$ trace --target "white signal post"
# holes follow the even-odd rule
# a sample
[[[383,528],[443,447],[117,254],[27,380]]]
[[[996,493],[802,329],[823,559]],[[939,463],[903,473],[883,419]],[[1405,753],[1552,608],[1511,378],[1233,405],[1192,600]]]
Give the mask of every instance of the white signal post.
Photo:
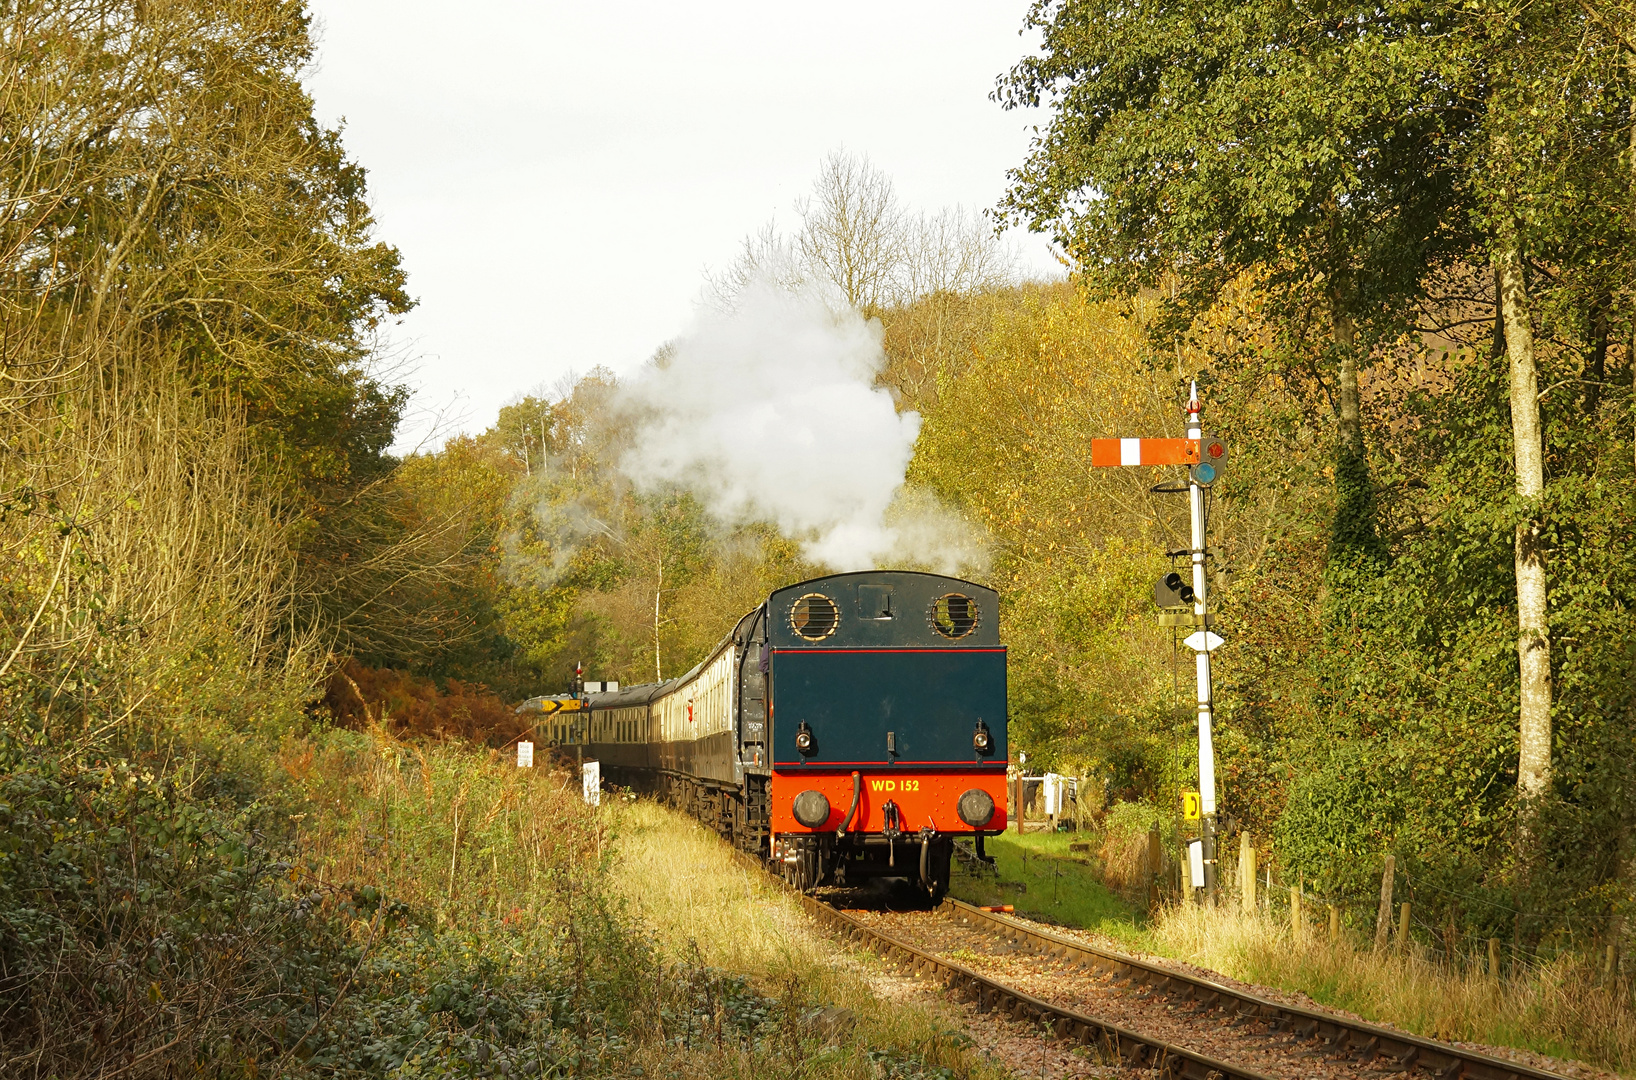
[[[1218,641],[1209,629],[1206,585],[1206,546],[1203,487],[1190,470],[1189,493],[1191,532],[1192,583],[1195,596],[1194,613],[1198,629],[1187,641],[1194,646],[1197,678],[1197,706],[1199,779],[1203,837],[1204,884],[1208,897],[1216,896],[1217,870],[1215,851],[1216,797],[1212,727],[1211,649]],[[1198,445],[1203,436],[1197,387],[1194,381],[1188,406],[1188,439]]]
[[[1191,548],[1194,632],[1185,641],[1194,650],[1197,676],[1197,718],[1199,737],[1199,779],[1202,825],[1203,883],[1209,895],[1214,898],[1217,883],[1215,841],[1217,803],[1212,730],[1211,651],[1223,643],[1212,631],[1208,620],[1204,488],[1214,479],[1216,464],[1223,460],[1224,450],[1219,440],[1205,440],[1202,426],[1196,382],[1192,384],[1187,410],[1188,431],[1186,439],[1132,438],[1091,440],[1091,466],[1098,467],[1145,465],[1189,465],[1188,489],[1191,521]]]

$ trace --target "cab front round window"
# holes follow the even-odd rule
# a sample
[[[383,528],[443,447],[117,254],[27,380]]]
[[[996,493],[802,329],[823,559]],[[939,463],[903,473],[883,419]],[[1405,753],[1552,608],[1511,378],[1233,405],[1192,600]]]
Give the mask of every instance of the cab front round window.
[[[798,598],[791,607],[790,624],[794,633],[805,641],[818,641],[826,639],[836,631],[839,619],[839,609],[832,599],[820,593],[808,593]]]
[[[977,627],[979,622],[979,611],[977,603],[972,597],[958,593],[951,593],[938,597],[933,603],[929,613],[931,625],[935,631],[947,639],[956,640],[969,636]]]

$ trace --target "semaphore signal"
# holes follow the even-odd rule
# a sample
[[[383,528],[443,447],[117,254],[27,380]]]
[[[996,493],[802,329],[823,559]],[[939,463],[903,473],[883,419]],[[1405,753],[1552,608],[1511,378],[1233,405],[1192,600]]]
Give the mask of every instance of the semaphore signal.
[[[1107,467],[1149,465],[1195,465],[1208,463],[1219,466],[1225,455],[1225,446],[1219,439],[1191,436],[1186,438],[1100,438],[1091,440],[1091,464],[1095,467]],[[1214,478],[1214,471],[1204,483]]]
[[[1203,491],[1216,480],[1227,458],[1225,443],[1203,433],[1196,381],[1192,385],[1187,411],[1188,437],[1092,439],[1091,466],[1096,467],[1183,465],[1189,468],[1188,486],[1191,526],[1191,582],[1175,571],[1160,579],[1153,590],[1158,607],[1171,609],[1192,607],[1190,623],[1198,629],[1184,640],[1194,651],[1197,676],[1197,720],[1199,740],[1199,799],[1202,816],[1203,883],[1210,898],[1216,894],[1215,832],[1217,799],[1212,736],[1213,711],[1210,654],[1224,642],[1209,627],[1205,566],[1206,548]]]

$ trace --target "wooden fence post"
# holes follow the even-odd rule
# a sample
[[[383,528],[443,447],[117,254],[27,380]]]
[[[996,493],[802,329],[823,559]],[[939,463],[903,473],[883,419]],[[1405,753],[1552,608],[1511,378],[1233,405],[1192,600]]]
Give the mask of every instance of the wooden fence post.
[[[1395,856],[1389,853],[1385,858],[1381,884],[1374,949],[1377,953],[1386,950],[1391,928],[1392,904],[1395,864]]]
[[[1410,943],[1409,933],[1410,929],[1411,906],[1409,901],[1405,901],[1400,904],[1397,944],[1399,950],[1407,954]]]
[[[1301,891],[1300,886],[1290,886],[1290,908],[1291,930],[1292,937],[1300,937],[1302,933]]]
[[[1337,904],[1328,904],[1328,915],[1329,937],[1332,942],[1338,942],[1340,938],[1340,911]]]
[[[1025,787],[1022,770],[1020,768],[1014,782],[1014,792],[1015,816],[1018,834],[1024,834],[1025,811],[1024,802]]]
[[[1244,914],[1253,915],[1256,911],[1256,857],[1251,835],[1248,831],[1240,831],[1239,875],[1241,896],[1241,909]]]
[[[1499,943],[1499,939],[1491,936],[1488,940],[1488,965],[1490,977],[1498,978],[1501,973]]]
[[[1148,836],[1147,861],[1150,874],[1149,895],[1149,911],[1157,910],[1160,902],[1161,892],[1160,878],[1163,872],[1163,850],[1159,824],[1155,822],[1150,828]]]

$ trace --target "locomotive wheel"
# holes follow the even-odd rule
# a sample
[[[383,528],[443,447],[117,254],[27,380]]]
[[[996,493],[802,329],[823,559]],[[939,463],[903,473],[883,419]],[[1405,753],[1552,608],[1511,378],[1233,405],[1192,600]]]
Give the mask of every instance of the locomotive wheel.
[[[800,851],[795,862],[785,864],[785,877],[796,890],[804,894],[810,894],[818,885],[819,854],[815,848],[807,847]]]

